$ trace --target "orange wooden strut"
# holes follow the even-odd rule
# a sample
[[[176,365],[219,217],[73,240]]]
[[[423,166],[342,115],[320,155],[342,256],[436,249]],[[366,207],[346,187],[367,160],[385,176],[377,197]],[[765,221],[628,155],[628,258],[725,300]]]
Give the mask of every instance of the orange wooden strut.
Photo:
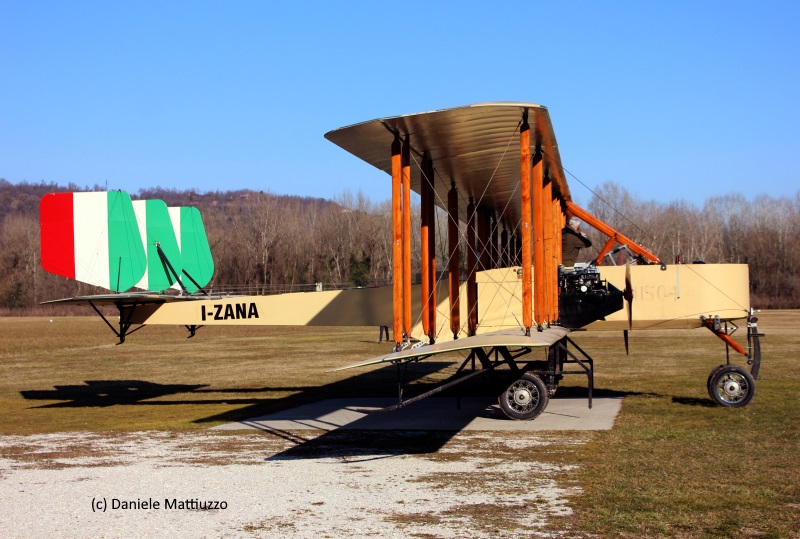
[[[544,237],[544,213],[543,164],[542,155],[538,150],[534,156],[533,169],[531,183],[533,206],[533,297],[534,323],[540,328],[544,323],[546,307],[545,302],[546,278],[543,235]]]
[[[460,300],[459,296],[460,280],[460,272],[459,268],[460,256],[458,222],[458,194],[456,190],[455,183],[451,183],[451,188],[448,193],[448,233],[449,255],[449,293],[450,315],[450,324],[454,339],[458,339],[458,333],[460,330]]]
[[[468,327],[468,336],[473,336],[476,334],[477,322],[477,298],[476,273],[477,269],[476,250],[476,223],[477,215],[475,209],[474,198],[470,197],[467,209],[467,270],[468,274],[467,291]]]
[[[410,187],[410,138],[407,134],[403,142],[401,159],[402,163],[403,205],[402,209],[403,215],[403,301],[403,328],[405,336],[409,338],[411,334],[411,218]]]
[[[562,231],[566,224],[566,217],[562,208],[560,200],[554,199],[553,203],[554,205],[554,214],[556,217],[554,224],[555,228],[555,244],[557,256],[556,256],[559,266],[563,262],[562,239]]]
[[[562,230],[565,225],[565,217],[561,205],[560,200],[554,198],[553,203],[553,213],[554,217],[553,221],[554,239],[554,265],[556,266],[554,287],[552,293],[552,299],[554,307],[554,320],[557,321],[561,318],[558,308],[558,266],[562,264],[563,259],[562,246]]]
[[[530,329],[532,325],[531,247],[531,177],[530,144],[530,129],[527,119],[527,111],[523,117],[523,122],[520,129],[520,177],[521,199],[521,228],[522,258],[521,262],[522,270],[522,314],[526,335],[530,335]]]
[[[491,233],[490,236],[490,267],[494,269],[499,267],[498,248],[498,225],[496,216],[493,212],[491,215],[490,228]]]
[[[714,323],[712,319],[701,317],[701,321],[703,325],[737,352],[746,356],[748,352],[743,347],[736,342],[722,329],[714,329]]]
[[[396,134],[391,146],[392,180],[392,255],[393,305],[393,337],[397,347],[403,342],[403,301],[402,294],[403,290],[402,271],[403,254],[402,247],[402,185],[401,148],[398,134]]]
[[[543,188],[542,212],[543,216],[543,253],[542,257],[544,278],[542,295],[544,303],[544,311],[542,314],[543,320],[548,324],[555,321],[555,310],[552,299],[552,292],[557,283],[557,265],[555,265],[553,222],[552,189],[553,183],[548,179]]]
[[[489,269],[488,261],[488,216],[486,211],[482,207],[477,207],[477,225],[478,237],[477,241],[478,263],[478,270],[481,271]]]
[[[429,322],[430,332],[430,343],[432,344],[435,340],[436,329],[437,301],[437,291],[436,250],[435,239],[436,235],[435,208],[435,192],[434,188],[435,172],[432,160],[428,160],[427,176],[430,180],[428,187],[429,191],[430,202],[428,206],[429,240],[429,275],[430,293],[428,299]]]
[[[499,267],[509,267],[509,237],[507,229],[504,227],[500,237],[500,248]]]
[[[428,205],[433,203],[429,188],[431,184],[431,179],[428,175],[428,165],[429,157],[427,152],[423,155],[420,185],[421,203],[421,217],[420,234],[421,256],[421,302],[423,332],[430,340],[431,334],[430,328],[429,297],[431,290],[430,274],[429,267],[430,263],[429,244],[429,220]]]
[[[604,234],[610,238],[608,242],[601,252],[596,261],[598,265],[602,264],[602,259],[613,247],[615,241],[628,247],[634,253],[643,257],[653,263],[661,263],[660,259],[650,251],[636,243],[626,236],[618,232],[609,225],[594,216],[570,201],[566,201],[566,205],[569,212]]]

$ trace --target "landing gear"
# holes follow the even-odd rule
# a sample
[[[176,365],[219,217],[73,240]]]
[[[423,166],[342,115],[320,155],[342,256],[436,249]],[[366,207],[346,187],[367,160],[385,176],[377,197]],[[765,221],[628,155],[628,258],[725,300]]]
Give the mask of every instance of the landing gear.
[[[517,420],[532,420],[542,413],[549,401],[549,391],[540,377],[530,373],[525,373],[498,396],[499,406],[509,418]]]
[[[734,342],[729,336],[738,329],[733,323],[733,331],[729,332],[728,321],[723,327],[718,317],[707,319],[701,316],[702,324],[709,329],[726,343],[727,363],[718,366],[710,372],[707,382],[707,387],[710,397],[719,405],[727,407],[742,407],[746,405],[753,399],[755,392],[755,381],[758,377],[761,361],[760,338],[765,334],[759,333],[757,325],[758,319],[752,315],[752,309],[747,319],[747,351]],[[743,367],[730,364],[730,347],[747,357],[747,364],[751,366],[750,373]]]
[[[565,330],[555,327],[543,330],[557,333],[557,338],[548,346],[525,346],[512,348],[506,345],[472,348],[451,380],[419,395],[403,400],[404,372],[400,367],[424,359],[427,355],[413,356],[397,361],[400,392],[400,403],[382,409],[358,410],[368,413],[398,410],[420,400],[440,393],[477,377],[486,375],[491,378],[494,387],[506,387],[498,396],[499,405],[505,416],[515,420],[531,420],[539,416],[547,406],[560,381],[567,375],[587,376],[588,385],[588,407],[592,409],[593,375],[593,359],[567,336]],[[541,357],[524,357],[535,352]],[[493,383],[502,381],[503,385],[497,386]],[[514,380],[509,386],[505,386],[509,380]]]
[[[711,397],[718,405],[729,407],[741,407],[747,405],[752,399],[755,393],[755,382],[753,376],[743,368],[735,365],[721,365],[713,370],[710,375],[708,381],[708,390]]]

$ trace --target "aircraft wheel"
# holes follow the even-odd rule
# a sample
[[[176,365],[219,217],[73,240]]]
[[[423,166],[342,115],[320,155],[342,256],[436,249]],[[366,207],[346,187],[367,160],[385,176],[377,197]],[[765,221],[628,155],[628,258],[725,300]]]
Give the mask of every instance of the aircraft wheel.
[[[714,368],[710,373],[707,380],[707,388],[709,396],[714,399],[712,388],[712,379],[717,372],[728,365],[722,364]]]
[[[712,398],[718,405],[729,407],[741,407],[747,405],[752,399],[755,393],[755,383],[751,374],[741,367],[733,365],[725,365],[712,371],[709,383],[709,388]]]
[[[525,373],[498,396],[498,400],[500,407],[509,418],[517,420],[532,420],[542,413],[549,401],[549,395],[547,387],[539,377],[529,373]]]

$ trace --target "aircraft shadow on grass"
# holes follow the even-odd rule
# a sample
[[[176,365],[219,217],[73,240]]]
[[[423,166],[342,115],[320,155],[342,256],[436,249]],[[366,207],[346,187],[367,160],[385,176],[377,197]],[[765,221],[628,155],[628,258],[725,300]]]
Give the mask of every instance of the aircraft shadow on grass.
[[[19,392],[25,400],[52,401],[32,408],[82,408],[121,406],[169,406],[215,404],[235,404],[236,408],[212,416],[196,419],[195,423],[237,422],[294,408],[328,398],[348,398],[354,395],[372,397],[397,397],[395,366],[388,366],[321,386],[311,386],[209,389],[210,384],[162,384],[141,380],[88,380],[84,384],[58,385],[48,390],[24,390]],[[362,437],[351,430],[343,436],[329,436],[331,432],[308,440],[295,433],[273,429],[261,429],[264,433],[290,440],[297,444],[297,453],[286,454],[286,458],[303,458],[318,457],[321,451],[332,453],[360,455],[371,454],[391,447],[395,455],[403,452],[424,453],[434,452],[456,432],[418,436],[400,435],[408,443],[397,444],[394,433],[385,431],[379,436]],[[428,362],[415,365],[415,369],[409,369],[405,378],[406,383],[411,383],[451,366],[451,362]],[[251,398],[225,397],[213,398],[214,394],[251,394]],[[415,391],[423,392],[433,386],[425,383],[415,386]],[[270,398],[269,393],[292,393],[286,397]],[[181,395],[180,399],[164,398]]]
[[[41,405],[34,408],[107,407],[117,405],[146,405],[150,406],[216,404],[241,404],[246,406],[205,418],[196,419],[197,424],[222,421],[233,422],[288,409],[322,399],[358,396],[379,397],[396,396],[397,387],[393,377],[395,368],[390,366],[321,386],[305,386],[207,389],[211,384],[162,384],[141,380],[87,380],[84,384],[68,385],[57,385],[48,390],[21,390],[20,395],[27,400],[63,401]],[[435,373],[451,365],[447,362],[428,362],[413,370],[409,369],[405,382],[410,383]],[[240,398],[183,398],[179,400],[168,400],[162,398],[171,395],[211,396],[215,394],[264,394],[264,397]],[[276,399],[267,395],[275,392],[292,392],[289,396]],[[421,391],[433,387],[426,384],[420,384]]]
[[[109,407],[122,405],[165,406],[216,404],[242,405],[219,414],[197,419],[195,423],[245,422],[267,434],[292,441],[296,446],[273,456],[269,460],[333,457],[368,458],[382,458],[405,454],[421,454],[435,452],[464,427],[477,417],[505,418],[496,408],[490,406],[464,414],[457,411],[458,399],[452,398],[453,415],[448,424],[450,430],[373,430],[369,428],[370,414],[349,424],[344,430],[333,424],[325,434],[306,437],[296,431],[262,427],[249,420],[326,399],[360,397],[397,398],[396,369],[392,365],[320,386],[311,386],[208,389],[210,384],[162,384],[139,380],[91,380],[79,385],[58,385],[50,390],[24,390],[19,393],[27,400],[56,401],[33,408]],[[421,380],[451,366],[451,362],[423,362],[409,367],[405,379],[406,383],[417,382],[404,394],[407,398],[431,389],[434,385]],[[491,397],[496,394],[500,385],[472,381],[442,393],[444,397],[476,396]],[[596,399],[638,395],[665,397],[658,394],[595,388],[593,395]],[[555,398],[586,398],[586,387],[561,386]],[[671,396],[675,404],[698,406],[714,406],[709,399]],[[249,398],[212,396],[213,394],[252,394]],[[269,393],[292,392],[287,397],[270,398]],[[403,411],[390,413],[415,413],[413,405]],[[171,395],[181,395],[181,399],[164,399]]]
[[[118,405],[129,405],[138,404],[145,400],[152,399],[174,394],[194,392],[208,385],[202,384],[161,384],[138,380],[90,380],[80,385],[57,385],[51,390],[28,390],[20,391],[21,396],[28,400],[63,401],[39,406],[35,408],[107,407]],[[146,404],[158,404],[154,402]]]

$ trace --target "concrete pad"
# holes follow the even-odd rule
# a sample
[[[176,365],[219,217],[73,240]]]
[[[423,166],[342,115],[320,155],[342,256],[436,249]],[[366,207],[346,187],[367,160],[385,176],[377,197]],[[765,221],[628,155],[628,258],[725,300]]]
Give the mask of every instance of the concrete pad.
[[[542,414],[533,421],[516,421],[508,419],[499,408],[495,398],[462,398],[458,410],[456,398],[446,398],[427,398],[398,411],[372,414],[359,410],[380,409],[397,403],[396,399],[364,398],[329,399],[281,412],[215,427],[218,430],[258,429],[263,430],[296,430],[313,429],[330,431],[338,429],[383,430],[433,430],[454,431],[467,430],[492,431],[610,430],[621,407],[622,398],[593,398],[593,409],[588,409],[587,399],[552,399]]]

